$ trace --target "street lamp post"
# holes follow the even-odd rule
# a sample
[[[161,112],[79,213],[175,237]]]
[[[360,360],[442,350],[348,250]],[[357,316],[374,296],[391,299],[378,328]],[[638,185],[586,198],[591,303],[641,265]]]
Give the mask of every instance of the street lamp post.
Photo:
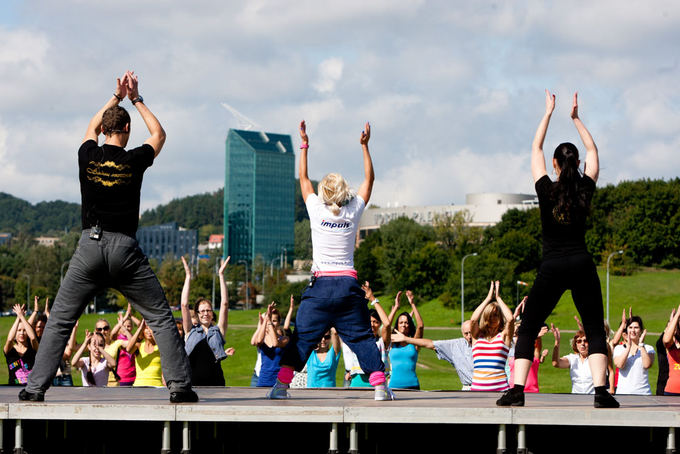
[[[215,263],[213,271],[212,282],[212,298],[211,300],[213,305],[215,305],[215,284],[216,276],[218,268],[218,263],[219,257],[215,257]]]
[[[246,289],[246,299],[245,303],[246,307],[246,310],[250,309],[249,300],[249,291],[248,270],[248,262],[245,260],[241,260],[237,263],[243,263],[245,266]]]
[[[30,305],[30,275],[26,274],[27,275],[23,275],[27,278],[27,300],[26,307],[27,311],[31,306]]]
[[[619,250],[612,253],[608,256],[606,264],[606,319],[609,324],[609,267],[610,261],[614,255],[621,255],[625,252],[623,250]]]
[[[479,254],[477,253],[473,253],[464,256],[461,261],[461,327],[464,322],[464,263],[466,258],[473,256],[477,256]]]

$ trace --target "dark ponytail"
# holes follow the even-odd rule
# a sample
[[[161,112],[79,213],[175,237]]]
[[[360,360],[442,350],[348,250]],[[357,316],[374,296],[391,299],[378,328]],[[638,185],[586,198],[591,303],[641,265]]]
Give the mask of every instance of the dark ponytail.
[[[587,216],[589,209],[589,204],[588,199],[581,185],[582,177],[579,171],[579,155],[577,147],[571,143],[566,142],[559,145],[555,150],[553,158],[555,159],[560,170],[559,178],[553,189],[553,197],[556,203],[553,212],[555,218],[559,223],[568,224],[581,220]]]

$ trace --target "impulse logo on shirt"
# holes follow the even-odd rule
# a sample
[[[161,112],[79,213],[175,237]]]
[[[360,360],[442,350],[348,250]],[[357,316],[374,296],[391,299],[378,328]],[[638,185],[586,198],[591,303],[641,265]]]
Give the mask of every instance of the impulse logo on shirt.
[[[339,223],[331,222],[324,220],[321,221],[321,226],[323,227],[342,229],[347,229],[351,228],[351,223],[349,222],[345,222]]]

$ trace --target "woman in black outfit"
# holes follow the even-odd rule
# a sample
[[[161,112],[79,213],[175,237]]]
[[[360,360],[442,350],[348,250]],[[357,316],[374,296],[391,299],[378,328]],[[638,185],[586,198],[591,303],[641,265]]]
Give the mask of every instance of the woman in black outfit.
[[[531,166],[540,208],[543,238],[543,257],[536,279],[526,302],[515,351],[515,385],[496,402],[500,406],[524,406],[524,386],[533,358],[533,344],[542,325],[566,290],[571,290],[573,300],[582,319],[589,346],[589,360],[595,388],[594,404],[595,408],[615,408],[620,405],[608,392],[605,385],[605,375],[607,363],[607,346],[604,328],[601,288],[595,265],[587,251],[585,242],[586,220],[599,172],[598,150],[590,134],[578,116],[577,94],[574,95],[571,117],[586,149],[586,155],[583,176],[579,171],[580,162],[577,149],[572,143],[562,143],[555,150],[552,162],[558,181],[553,183],[547,175],[543,150],[543,144],[550,119],[555,106],[555,96],[546,90],[546,111],[538,127],[532,146]]]

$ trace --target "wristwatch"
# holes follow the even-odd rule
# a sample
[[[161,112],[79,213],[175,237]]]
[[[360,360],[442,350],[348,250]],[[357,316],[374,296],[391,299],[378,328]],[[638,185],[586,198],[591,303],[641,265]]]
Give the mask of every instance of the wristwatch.
[[[142,102],[143,104],[144,100],[143,98],[140,94],[138,97],[132,100],[131,101],[131,102],[133,105],[139,102]]]

